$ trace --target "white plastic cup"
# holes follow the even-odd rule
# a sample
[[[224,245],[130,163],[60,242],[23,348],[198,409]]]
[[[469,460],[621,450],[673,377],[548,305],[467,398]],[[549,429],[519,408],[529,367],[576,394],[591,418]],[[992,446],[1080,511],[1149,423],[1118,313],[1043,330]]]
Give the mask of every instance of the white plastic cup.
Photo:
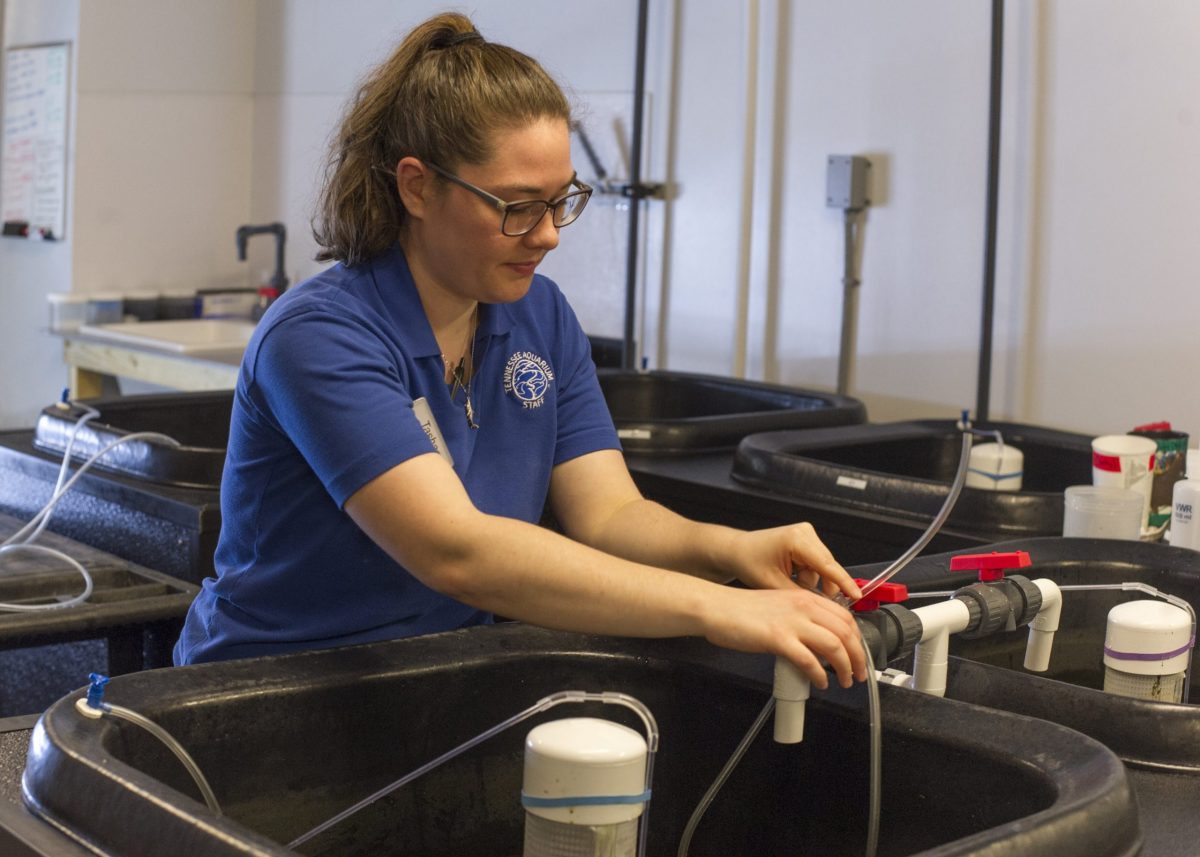
[[[81,295],[66,293],[49,293],[47,296],[50,315],[50,329],[55,332],[69,332],[75,330],[86,321],[88,298]]]
[[[1071,537],[1140,540],[1145,503],[1143,496],[1133,489],[1110,486],[1077,485],[1068,487],[1064,493],[1064,510],[1063,537]]]
[[[975,445],[970,451],[969,466],[965,486],[986,490],[1005,491],[1021,491],[1023,472],[1023,452],[1012,446],[993,443]]]
[[[1093,456],[1093,483],[1097,486],[1111,486],[1134,489],[1144,496],[1141,527],[1146,526],[1150,509],[1150,500],[1157,447],[1156,442],[1148,438],[1130,435],[1107,435],[1095,438],[1092,442]]]
[[[1200,550],[1200,479],[1192,479],[1177,481],[1174,487],[1169,541],[1172,546]]]

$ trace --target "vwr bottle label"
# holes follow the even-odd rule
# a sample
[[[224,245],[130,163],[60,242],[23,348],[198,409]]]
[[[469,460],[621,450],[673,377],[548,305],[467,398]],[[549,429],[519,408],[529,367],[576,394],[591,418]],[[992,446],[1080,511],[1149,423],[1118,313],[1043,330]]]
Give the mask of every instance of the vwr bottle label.
[[[1182,524],[1190,524],[1193,519],[1193,505],[1189,503],[1176,503],[1174,509],[1174,517],[1176,521]]]

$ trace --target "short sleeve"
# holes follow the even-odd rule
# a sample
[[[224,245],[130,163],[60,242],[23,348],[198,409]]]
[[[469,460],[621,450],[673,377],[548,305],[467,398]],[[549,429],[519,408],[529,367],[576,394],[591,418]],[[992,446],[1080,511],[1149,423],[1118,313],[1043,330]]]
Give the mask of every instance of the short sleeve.
[[[621,449],[607,404],[600,386],[591,353],[590,343],[570,306],[559,292],[558,320],[562,355],[559,365],[557,404],[558,431],[554,459],[555,466],[587,453],[605,449]]]
[[[294,445],[339,507],[368,482],[410,457],[435,451],[413,412],[413,397],[399,359],[374,330],[358,319],[310,309],[278,320],[260,341],[250,369],[248,389],[251,401]]]

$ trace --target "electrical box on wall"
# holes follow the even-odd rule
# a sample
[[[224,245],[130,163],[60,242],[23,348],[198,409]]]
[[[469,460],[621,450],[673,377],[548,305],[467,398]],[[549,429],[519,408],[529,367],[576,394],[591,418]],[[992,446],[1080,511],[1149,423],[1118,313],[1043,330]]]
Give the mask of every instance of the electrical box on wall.
[[[830,155],[827,161],[827,174],[826,201],[827,207],[842,209],[861,209],[870,204],[867,198],[867,175],[871,162],[862,156]]]

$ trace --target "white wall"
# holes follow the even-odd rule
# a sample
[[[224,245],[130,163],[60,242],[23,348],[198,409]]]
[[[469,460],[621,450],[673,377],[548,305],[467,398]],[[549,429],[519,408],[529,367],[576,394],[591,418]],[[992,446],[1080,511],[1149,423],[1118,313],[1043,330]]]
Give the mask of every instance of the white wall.
[[[237,260],[233,231],[250,216],[255,4],[237,0],[151,2],[147,0],[106,0],[102,3],[30,0],[6,0],[5,45],[70,39],[75,82],[72,90],[67,240],[51,245],[4,240],[0,250],[0,426],[31,426],[39,409],[55,399],[66,382],[60,340],[46,333],[46,294],[51,291],[179,294],[217,285],[252,285],[255,271]]]
[[[727,374],[744,363],[748,375],[827,390],[834,386],[840,321],[842,244],[840,213],[824,207],[824,165],[827,154],[865,154],[877,164],[864,238],[858,356],[853,389],[877,420],[952,414],[974,402],[982,272],[990,4],[985,0],[844,0],[748,0],[740,4],[677,0],[655,4],[651,15],[646,179],[674,181],[673,200],[647,204],[642,258],[645,278],[642,350],[653,365]],[[1200,68],[1191,59],[1200,40],[1200,4],[1187,0],[1012,0],[1007,6],[993,416],[1097,433],[1163,417],[1200,434],[1200,406],[1181,379],[1200,354],[1193,331],[1199,299],[1189,286],[1197,209]],[[78,135],[72,229],[65,245],[47,248],[0,241],[4,353],[18,341],[54,360],[54,344],[29,332],[44,321],[43,294],[70,281],[76,290],[192,288],[228,279],[249,284],[272,263],[270,242],[254,242],[248,266],[233,259],[232,228],[244,221],[284,220],[289,228],[288,273],[302,277],[316,272],[309,223],[325,141],[356,81],[408,28],[443,6],[434,2],[271,0],[55,2],[7,0],[6,43],[64,37],[79,40]],[[506,0],[480,0],[471,11],[484,34],[536,55],[576,95],[619,178],[632,82],[635,3],[528,1],[518,17]],[[591,333],[619,334],[624,281],[626,207],[599,197],[545,266],[572,298]],[[46,380],[0,368],[0,422],[45,401]],[[734,331],[744,284],[746,327]],[[750,249],[738,244],[749,217]],[[581,175],[591,171],[577,150]]]
[[[0,428],[32,425],[39,410],[57,398],[65,383],[60,343],[45,332],[48,322],[47,293],[70,290],[72,245],[75,231],[68,227],[66,240],[52,243],[0,238]],[[79,0],[6,0],[2,22],[3,47],[61,41],[78,42]],[[70,178],[72,170],[70,153],[74,150],[74,121],[68,120],[68,217],[73,209]],[[77,55],[72,51],[72,68],[77,68]]]
[[[1026,254],[1028,289],[1021,353],[1010,395],[1013,409],[1034,422],[1119,430],[1134,420],[1167,419],[1200,436],[1200,401],[1190,383],[1190,371],[1200,363],[1200,293],[1192,281],[1200,252],[1194,236],[1200,217],[1200,166],[1194,154],[1200,149],[1200,67],[1195,60],[1200,42],[1200,5],[1188,0],[1161,0],[1152,4],[1111,0],[1062,0],[1042,7],[1026,4],[1024,38],[1039,64],[1036,92],[1026,99],[1030,127],[1025,155],[1032,164],[1036,190],[1010,217],[1013,224],[1027,224],[1031,234]]]
[[[656,352],[667,366],[730,373],[738,363],[730,328],[736,312],[740,177],[748,61],[757,61],[757,106],[748,353],[749,374],[805,387],[834,387],[841,305],[842,237],[840,213],[823,207],[825,155],[865,154],[875,162],[876,181],[865,226],[857,366],[852,392],[866,401],[874,420],[951,415],[975,402],[983,259],[990,3],[932,0],[895,4],[879,0],[760,2],[760,39],[748,36],[751,6],[683,1],[681,11],[679,141],[672,166],[681,186],[671,217],[669,271],[651,283],[667,307]],[[1146,4],[1128,0],[1021,0],[1007,4],[1000,210],[992,415],[1088,432],[1123,431],[1137,423],[1164,418],[1200,434],[1200,405],[1181,374],[1200,359],[1195,329],[1200,297],[1188,282],[1195,252],[1186,227],[1197,221],[1200,131],[1200,67],[1191,59],[1200,41],[1200,5],[1183,0]]]
[[[224,284],[250,286],[253,272],[236,258],[235,229],[249,218],[255,17],[255,4],[237,0],[147,2],[143,0],[107,0],[81,4],[75,186],[74,291],[86,294],[104,291],[177,294]]]
[[[312,259],[317,249],[311,234],[311,219],[328,140],[350,95],[370,68],[384,59],[413,26],[447,7],[429,0],[399,4],[382,0],[364,0],[351,4],[259,0],[255,44],[255,91],[252,218],[257,221],[283,220],[288,230],[287,263],[291,279],[304,279],[323,267]],[[635,6],[602,3],[564,4],[547,0],[529,0],[516,18],[508,0],[482,0],[469,11],[479,30],[489,39],[507,43],[537,57],[571,92],[613,174],[627,175],[618,160],[612,114],[630,115],[634,60]],[[597,196],[587,218],[563,233],[563,243],[542,269],[573,293],[575,307],[592,332],[620,336],[623,307],[627,205]],[[252,248],[252,265],[257,271],[274,264],[269,242]],[[589,172],[581,152],[575,158],[582,175]],[[590,272],[586,278],[576,276],[581,269]]]

